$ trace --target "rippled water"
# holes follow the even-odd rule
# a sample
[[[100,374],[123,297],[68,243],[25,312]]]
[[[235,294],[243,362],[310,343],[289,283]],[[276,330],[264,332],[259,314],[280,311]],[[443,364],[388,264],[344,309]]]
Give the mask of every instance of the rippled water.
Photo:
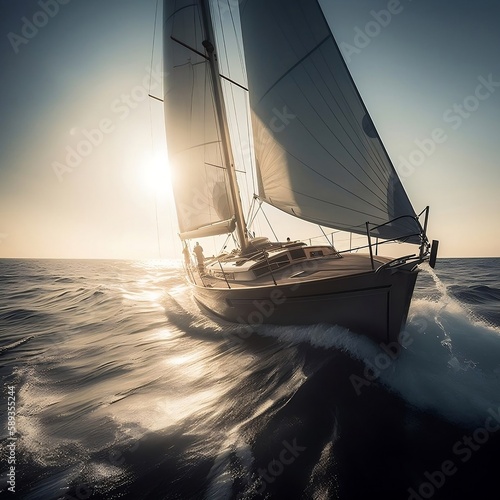
[[[490,487],[498,492],[500,401],[500,259],[441,259],[435,272],[424,269],[419,278],[407,325],[408,345],[397,357],[365,338],[336,326],[283,327],[263,326],[246,341],[236,335],[236,326],[204,315],[193,302],[178,262],[0,260],[0,371],[3,381],[0,436],[3,450],[1,490],[8,495],[8,444],[15,443],[15,497],[28,499],[85,498],[213,499],[232,498],[320,499],[395,498],[485,498]],[[9,440],[7,413],[8,388],[14,388],[16,399],[16,440]]]

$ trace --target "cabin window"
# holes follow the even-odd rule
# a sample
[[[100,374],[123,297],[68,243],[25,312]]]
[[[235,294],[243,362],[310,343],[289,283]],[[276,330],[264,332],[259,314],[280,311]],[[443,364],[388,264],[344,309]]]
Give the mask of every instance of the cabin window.
[[[271,265],[272,264],[276,263],[279,267],[280,266],[284,264],[288,264],[289,263],[289,259],[287,255],[282,255],[270,260]]]
[[[278,269],[284,266],[289,265],[290,261],[287,255],[281,255],[276,257],[269,260],[269,266],[267,262],[261,263],[251,269],[257,277]]]
[[[296,249],[290,250],[290,254],[293,261],[294,260],[303,258],[307,257],[306,256],[304,249],[300,248],[298,249]]]
[[[310,256],[311,258],[323,256],[324,255],[322,250],[318,250],[316,251],[312,251],[310,252]]]

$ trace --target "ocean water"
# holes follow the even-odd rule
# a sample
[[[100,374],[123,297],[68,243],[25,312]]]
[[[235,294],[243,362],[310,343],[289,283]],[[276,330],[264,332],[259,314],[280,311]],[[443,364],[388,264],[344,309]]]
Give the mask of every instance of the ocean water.
[[[500,488],[500,259],[440,259],[435,272],[425,267],[420,274],[405,331],[405,349],[378,345],[363,337],[336,326],[280,327],[267,325],[243,340],[236,325],[205,316],[193,301],[178,262],[83,261],[69,260],[0,260],[0,371],[3,383],[0,404],[0,491],[5,498],[42,499],[341,499],[498,498]]]

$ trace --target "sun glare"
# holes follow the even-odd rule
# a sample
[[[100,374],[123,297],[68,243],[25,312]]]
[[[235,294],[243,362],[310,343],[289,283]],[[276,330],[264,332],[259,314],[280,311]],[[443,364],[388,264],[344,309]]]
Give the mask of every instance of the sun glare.
[[[162,151],[151,154],[145,161],[143,172],[144,172],[144,184],[148,190],[155,192],[156,194],[167,195],[171,195],[172,191],[171,182],[171,173],[168,158],[166,153]]]

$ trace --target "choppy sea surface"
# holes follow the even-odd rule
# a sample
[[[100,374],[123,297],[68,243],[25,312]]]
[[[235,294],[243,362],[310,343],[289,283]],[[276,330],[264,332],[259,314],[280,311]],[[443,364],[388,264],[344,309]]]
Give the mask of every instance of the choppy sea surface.
[[[500,487],[500,259],[439,259],[436,270],[421,270],[406,327],[406,347],[399,352],[341,328],[325,325],[298,327],[263,326],[243,341],[235,326],[201,313],[191,296],[178,261],[155,262],[0,259],[0,373],[3,381],[0,399],[0,493],[7,498],[38,499],[411,499],[443,499],[498,498]]]

